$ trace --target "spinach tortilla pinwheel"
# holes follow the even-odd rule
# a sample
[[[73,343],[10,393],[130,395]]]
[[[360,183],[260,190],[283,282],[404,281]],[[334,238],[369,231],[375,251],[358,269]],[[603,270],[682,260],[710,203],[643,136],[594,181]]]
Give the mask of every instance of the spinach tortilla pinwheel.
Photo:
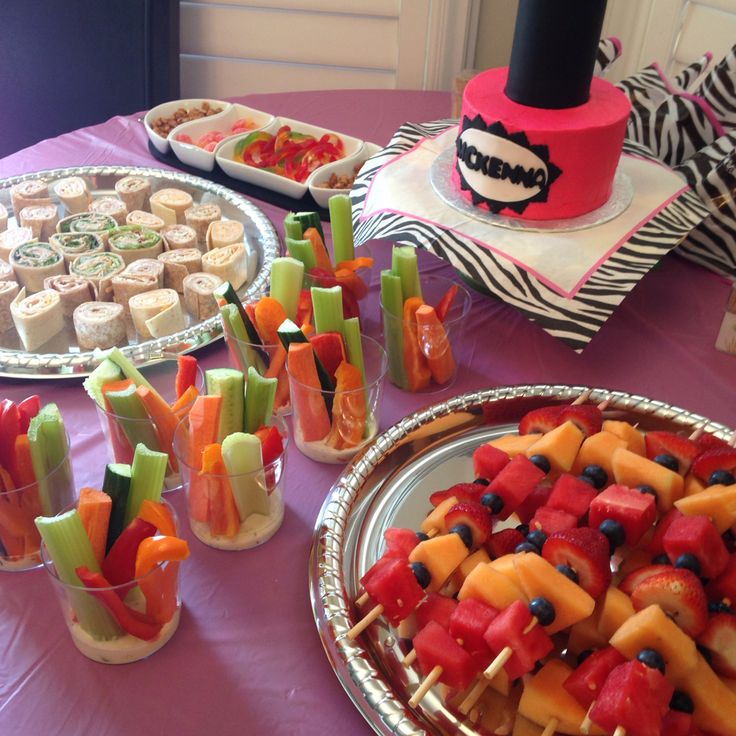
[[[67,233],[55,233],[49,238],[49,242],[53,245],[58,247],[63,253],[65,262],[69,264],[83,254],[100,253],[105,251],[105,245],[103,240],[98,233],[84,233],[71,232]]]
[[[120,255],[127,265],[140,258],[155,258],[164,251],[164,241],[160,234],[150,229],[137,225],[126,225],[112,229],[108,235],[108,243],[111,252]]]
[[[19,284],[30,294],[44,289],[44,279],[51,276],[64,274],[66,270],[62,251],[57,247],[49,243],[37,242],[19,244],[11,251],[9,261],[14,271]]]
[[[104,242],[106,242],[109,231],[117,227],[117,223],[114,218],[104,214],[92,212],[85,212],[71,215],[60,220],[57,226],[57,232],[62,233],[72,232],[77,233],[90,232],[97,233],[102,237]]]
[[[104,252],[100,253],[81,255],[69,265],[70,273],[87,279],[95,285],[99,301],[111,301],[113,296],[112,285],[112,277],[125,269],[125,263],[121,256],[115,253]]]

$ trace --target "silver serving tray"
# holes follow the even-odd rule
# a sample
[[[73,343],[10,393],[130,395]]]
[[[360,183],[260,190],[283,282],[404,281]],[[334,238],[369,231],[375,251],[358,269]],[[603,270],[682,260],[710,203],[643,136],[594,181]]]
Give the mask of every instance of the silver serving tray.
[[[383,433],[349,465],[328,494],[316,523],[309,567],[313,615],[330,664],[354,704],[378,734],[488,734],[446,705],[435,687],[415,710],[407,704],[420,680],[416,667],[406,669],[400,662],[403,655],[396,632],[381,617],[355,642],[348,641],[346,633],[360,617],[353,603],[360,593],[359,579],[384,551],[382,533],[387,526],[416,528],[429,509],[429,493],[473,478],[471,453],[481,443],[518,429],[518,421],[525,412],[544,404],[569,403],[588,389],[579,386],[530,385],[490,389],[461,395],[408,416]],[[643,429],[690,430],[699,427],[723,439],[729,439],[733,430],[675,406],[622,392],[592,389],[591,402],[610,401],[606,414],[638,423]]]
[[[68,176],[81,176],[86,180],[94,198],[115,194],[114,185],[118,179],[131,175],[146,176],[151,182],[153,191],[174,186],[190,193],[196,203],[212,203],[220,205],[224,219],[239,219],[244,224],[246,241],[257,251],[258,260],[254,279],[238,291],[240,298],[263,291],[268,283],[273,259],[278,256],[279,246],[278,236],[271,222],[259,208],[240,194],[202,178],[183,173],[152,168],[116,166],[85,166],[41,171],[0,181],[0,201],[8,210],[10,219],[13,215],[10,194],[11,187],[23,181],[39,178],[49,182]],[[66,377],[73,378],[87,375],[98,362],[92,351],[80,351],[76,344],[73,327],[68,324],[66,329],[47,344],[43,353],[25,352],[13,329],[0,334],[0,376],[38,379]],[[219,315],[199,322],[191,320],[186,329],[162,338],[138,342],[132,341],[121,350],[138,366],[150,365],[178,353],[189,352],[204,346],[221,337],[222,331]]]

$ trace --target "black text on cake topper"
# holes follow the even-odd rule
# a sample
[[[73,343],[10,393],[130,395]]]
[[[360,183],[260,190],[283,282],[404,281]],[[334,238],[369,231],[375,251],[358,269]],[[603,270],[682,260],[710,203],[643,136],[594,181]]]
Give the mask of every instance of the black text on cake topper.
[[[462,130],[456,141],[457,159],[456,165],[462,189],[470,192],[473,204],[486,204],[490,212],[496,214],[507,208],[521,215],[532,202],[546,202],[550,187],[562,172],[550,159],[547,145],[535,145],[530,143],[524,132],[508,133],[500,121],[487,125],[479,115],[472,119],[465,117],[462,124]]]

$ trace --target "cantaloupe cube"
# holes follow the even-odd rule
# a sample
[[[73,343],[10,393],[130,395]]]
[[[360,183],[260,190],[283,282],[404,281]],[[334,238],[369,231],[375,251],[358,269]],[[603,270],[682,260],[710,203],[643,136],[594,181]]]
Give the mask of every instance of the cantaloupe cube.
[[[452,580],[457,590],[459,590],[468,574],[479,564],[489,563],[491,560],[485,548],[480,548],[463,560],[455,571],[452,576]]]
[[[627,445],[627,449],[641,456],[646,456],[645,435],[629,423],[625,421],[613,420],[604,420],[602,426],[602,430],[614,434],[624,440]]]
[[[514,434],[508,434],[488,442],[491,445],[507,453],[510,458],[512,458],[519,454],[525,454],[526,450],[539,439],[543,436],[538,433],[533,434],[522,435]]]
[[[515,564],[525,595],[530,599],[541,596],[549,600],[555,608],[555,620],[549,625],[544,630],[550,635],[567,628],[591,615],[595,605],[594,599],[578,585],[557,570],[540,555],[533,553],[524,553],[516,557]]]
[[[736,736],[736,693],[725,684],[712,669],[700,654],[696,652],[696,662],[695,667],[682,677],[674,678],[670,677],[676,688],[684,690],[691,696],[695,707],[693,715],[693,722],[701,729],[720,736]]]
[[[571,627],[567,644],[568,650],[576,654],[578,654],[588,649],[596,649],[605,647],[608,643],[608,638],[603,636],[598,630],[593,613],[592,615],[578,622]]]
[[[573,469],[574,474],[580,474],[587,465],[599,465],[605,470],[611,480],[613,479],[612,460],[613,451],[621,447],[626,448],[625,440],[609,432],[602,431],[586,438],[580,448]]]
[[[684,497],[675,502],[677,509],[686,515],[704,515],[710,517],[721,535],[736,522],[736,484],[726,485],[719,484],[705,488],[702,492]]]
[[[684,495],[687,496],[696,494],[702,492],[706,487],[704,483],[690,472],[684,479]]]
[[[609,587],[604,595],[596,601],[596,606],[591,618],[598,633],[607,642],[626,620],[636,613],[630,598],[626,593],[615,587]]]
[[[720,678],[725,686],[731,691],[736,694],[736,679],[727,678],[725,677]]]
[[[657,506],[660,512],[664,513],[670,510],[676,501],[684,495],[684,484],[682,476],[650,460],[623,448],[618,448],[613,452],[612,467],[616,483],[635,488],[640,485],[647,485],[653,488],[657,495]]]
[[[458,503],[458,499],[454,496],[450,496],[436,506],[423,520],[420,525],[421,531],[427,534],[436,529],[438,533],[445,534],[448,532],[445,524],[444,517],[451,507]]]
[[[487,564],[482,564],[477,566],[470,572],[458,594],[458,601],[467,598],[476,598],[500,610],[505,608],[516,600],[528,601],[522,589],[505,576],[492,568]]]
[[[431,576],[431,584],[426,588],[427,592],[433,592],[439,590],[458,565],[468,556],[468,550],[458,534],[453,533],[434,537],[419,543],[411,552],[409,556],[409,562],[420,562],[425,565]]]
[[[658,605],[650,605],[631,616],[622,624],[610,638],[610,644],[629,659],[635,659],[642,649],[649,648],[656,649],[664,658],[668,677],[677,687],[677,682],[695,669],[697,662],[697,652],[694,640],[682,631],[664,612]]]
[[[514,561],[517,556],[515,553],[510,553],[497,558],[489,563],[491,568],[499,572],[511,580],[516,585],[521,588],[521,582]]]
[[[563,683],[572,672],[572,668],[559,659],[551,659],[532,677],[526,682],[519,704],[519,714],[535,723],[545,726],[553,719],[557,720],[556,732],[562,734],[580,734],[580,726],[587,712],[570,693],[563,687]],[[603,734],[602,730],[594,725],[590,728],[589,734]]]
[[[514,726],[512,736],[543,736],[544,728],[531,721],[523,716],[518,714],[514,722]]]
[[[478,725],[485,733],[496,733],[509,726],[514,717],[518,704],[516,699],[511,700],[505,695],[492,688],[487,688],[477,702],[475,707],[480,714]]]
[[[572,467],[585,435],[573,422],[567,421],[551,430],[527,448],[526,453],[527,458],[537,454],[545,456],[550,462],[552,470],[556,473],[569,472]]]

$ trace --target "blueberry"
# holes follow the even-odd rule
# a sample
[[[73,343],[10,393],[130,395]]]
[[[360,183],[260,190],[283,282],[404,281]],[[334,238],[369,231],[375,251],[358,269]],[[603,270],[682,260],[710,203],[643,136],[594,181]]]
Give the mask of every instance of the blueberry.
[[[732,473],[723,469],[718,469],[711,474],[707,482],[707,486],[716,485],[731,485],[736,483],[736,476]]]
[[[471,549],[473,545],[473,536],[471,528],[465,524],[457,524],[450,529],[449,532],[457,534],[461,539],[467,548]]]
[[[608,540],[611,553],[617,548],[624,544],[625,540],[625,531],[621,523],[613,519],[604,519],[599,526],[599,529]]]
[[[538,547],[530,542],[524,541],[516,546],[514,550],[515,553],[519,553],[530,552],[538,554],[541,552]]]
[[[531,614],[537,618],[539,623],[543,626],[547,626],[554,622],[556,614],[553,604],[547,599],[543,597],[535,597],[530,602],[528,607]]]
[[[556,566],[557,570],[573,582],[577,584],[579,583],[579,576],[573,568],[568,565],[564,564],[560,564]]]
[[[674,567],[690,570],[692,572],[696,575],[699,576],[701,572],[701,565],[696,556],[690,553],[682,553],[674,560]]]
[[[522,535],[526,537],[529,533],[529,526],[526,524],[521,523],[514,528],[522,534]]]
[[[480,477],[473,479],[473,484],[477,484],[485,486],[487,486],[490,484],[490,480],[486,478]]]
[[[542,548],[547,540],[547,535],[540,529],[528,532],[530,533],[527,536],[527,541],[537,547],[537,548],[541,553]]]
[[[577,659],[577,666],[580,666],[588,657],[594,653],[594,649],[590,648],[582,651],[578,654]]]
[[[601,490],[605,487],[608,482],[608,474],[602,467],[596,464],[592,464],[585,467],[582,472],[582,475],[591,478],[596,489]]]
[[[425,533],[421,531],[417,531],[416,534],[417,539],[421,542],[429,539],[429,536]]]
[[[708,611],[711,613],[732,613],[731,607],[724,601],[709,601],[708,606]]]
[[[674,711],[678,711],[690,714],[694,713],[694,703],[688,693],[680,690],[675,690],[672,696],[669,704],[669,708]]]
[[[657,498],[657,494],[654,488],[646,484],[637,486],[637,489],[643,494],[648,494],[654,496],[655,500]]]
[[[669,454],[659,454],[653,458],[653,461],[658,464],[675,472],[679,472],[679,461],[673,456]]]
[[[411,567],[412,571],[419,585],[423,588],[427,588],[431,582],[431,574],[425,565],[421,562],[412,562]]]
[[[589,476],[585,475],[579,475],[578,478],[592,487],[595,487],[595,483],[593,478]]]
[[[656,649],[645,648],[640,651],[637,657],[638,660],[651,669],[657,669],[664,674],[665,672],[665,662],[663,657]]]
[[[504,501],[500,496],[494,493],[486,493],[481,496],[480,503],[488,508],[492,514],[500,514],[504,506]]]
[[[549,461],[546,456],[540,454],[536,454],[529,457],[530,461],[546,474],[550,472],[551,466]]]
[[[672,564],[667,554],[663,553],[652,558],[652,564],[657,564],[668,565]]]

